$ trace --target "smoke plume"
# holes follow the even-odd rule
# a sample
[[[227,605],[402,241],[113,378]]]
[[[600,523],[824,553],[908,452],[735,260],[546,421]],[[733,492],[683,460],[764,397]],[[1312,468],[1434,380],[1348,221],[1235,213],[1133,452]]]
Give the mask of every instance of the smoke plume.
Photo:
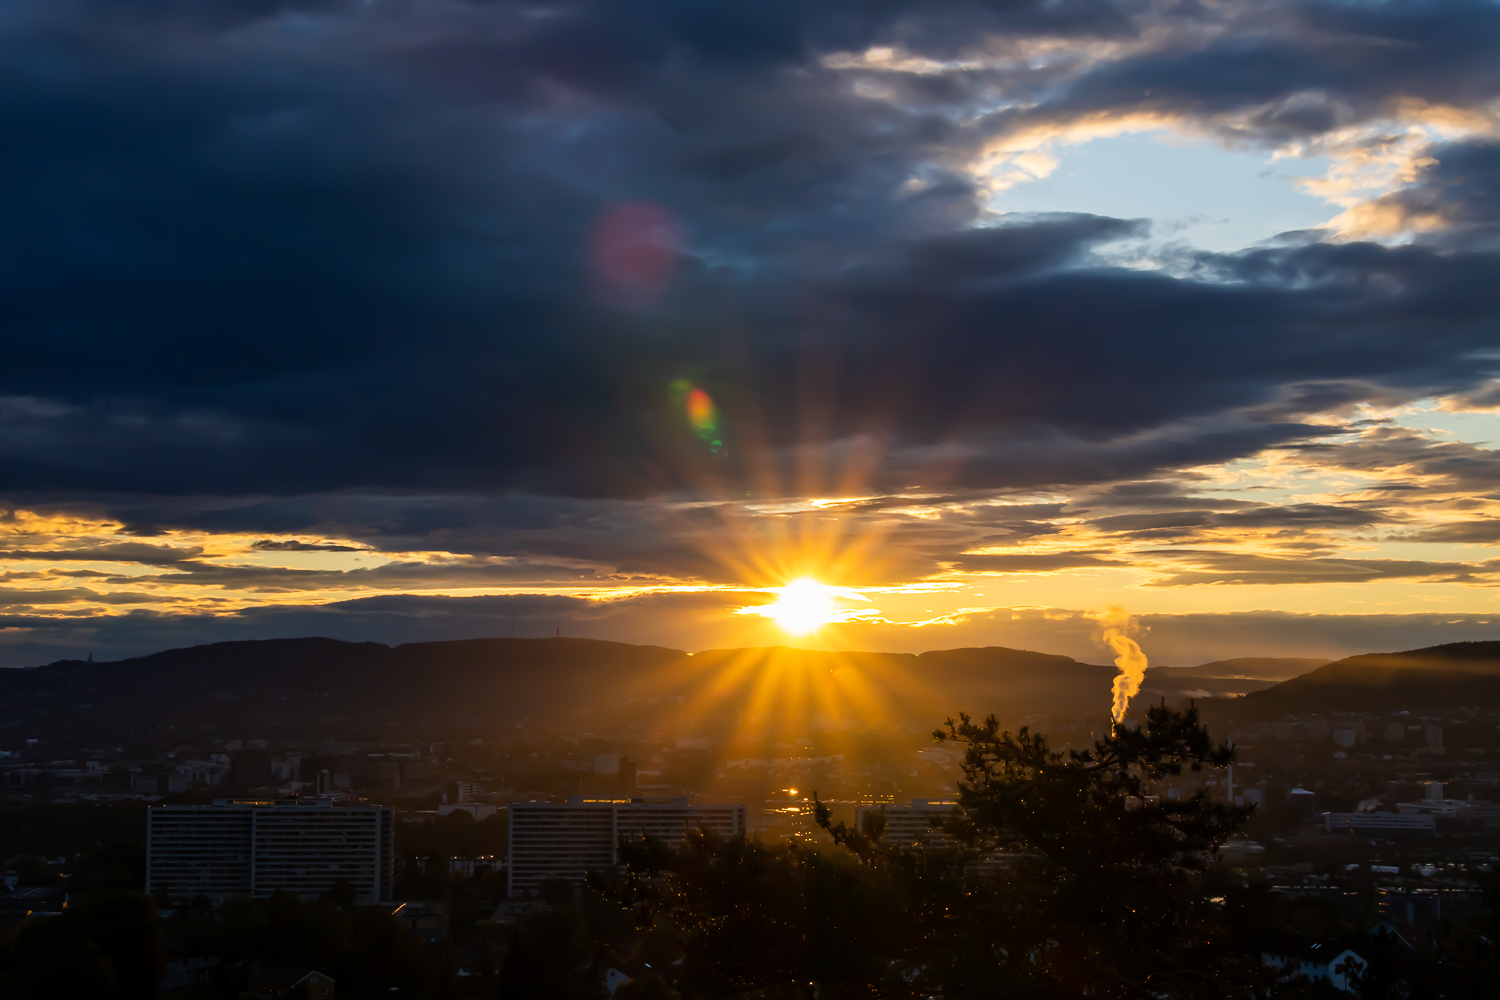
[[[1131,698],[1140,691],[1148,664],[1147,658],[1136,641],[1130,637],[1129,633],[1136,631],[1136,622],[1119,606],[1113,606],[1099,619],[1104,628],[1103,639],[1115,653],[1115,663],[1119,671],[1113,682],[1113,719],[1117,725],[1124,719]]]

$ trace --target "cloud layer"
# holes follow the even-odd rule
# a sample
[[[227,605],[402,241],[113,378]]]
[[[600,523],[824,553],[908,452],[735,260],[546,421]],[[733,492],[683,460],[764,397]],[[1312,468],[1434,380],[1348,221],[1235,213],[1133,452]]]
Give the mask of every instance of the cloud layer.
[[[1089,609],[1117,599],[1176,613],[1220,611],[1234,587],[1257,607],[1408,615],[1429,597],[1481,615],[1497,576],[1496,453],[1443,423],[1496,408],[1500,9],[1489,3],[1239,3],[1171,8],[1096,0],[999,4],[340,2],[107,4],[69,0],[10,4],[0,16],[0,119],[9,151],[0,167],[0,496],[9,510],[0,563],[19,650],[35,629],[141,629],[163,638],[320,627],[312,608],[408,592],[424,600],[523,590],[539,601],[739,592],[810,574],[887,591],[893,645],[901,628],[945,646],[1003,602]],[[994,193],[1048,176],[1080,144],[1140,132],[1322,164],[1307,189],[1328,201],[1330,225],[1229,254],[1160,242],[1149,221],[1082,214],[1001,215]],[[682,385],[705,391],[713,410],[695,423],[683,410]],[[687,632],[712,645],[718,604]],[[661,219],[637,233],[618,219]]]

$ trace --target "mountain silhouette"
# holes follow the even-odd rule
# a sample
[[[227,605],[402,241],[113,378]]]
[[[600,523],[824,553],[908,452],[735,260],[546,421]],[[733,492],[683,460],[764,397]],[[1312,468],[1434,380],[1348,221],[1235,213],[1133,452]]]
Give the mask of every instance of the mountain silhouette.
[[[1010,728],[1043,716],[1104,722],[1115,668],[1052,654],[1001,647],[960,648],[915,654],[814,651],[785,647],[709,650],[693,654],[670,648],[575,638],[455,640],[398,645],[307,638],[215,643],[111,662],[64,660],[35,668],[0,670],[0,733],[10,740],[203,743],[212,738],[323,740],[498,739],[524,732],[705,734],[722,743],[744,733],[790,740],[814,731],[896,728],[923,731],[962,711],[978,716],[994,713]],[[1478,642],[1326,661],[1290,658],[1239,658],[1184,668],[1154,667],[1148,673],[1141,699],[1214,699],[1215,710],[1245,718],[1500,702],[1500,642]]]
[[[1362,654],[1328,663],[1307,673],[1246,696],[1232,707],[1237,719],[1275,718],[1292,714],[1318,714],[1338,712],[1412,710],[1468,705],[1494,705],[1500,702],[1500,641],[1452,643],[1401,652]]]
[[[493,738],[517,728],[606,731],[620,728],[718,731],[752,720],[774,719],[785,731],[894,724],[927,728],[960,711],[999,713],[1010,724],[1036,713],[1104,715],[1114,667],[1080,663],[1067,657],[1000,647],[945,650],[920,654],[838,653],[775,647],[697,652],[585,639],[481,639],[387,645],[310,638],[216,643],[111,662],[65,660],[34,668],[0,670],[0,731],[24,739],[160,740],[176,733],[183,743],[203,742],[204,737],[304,739]]]

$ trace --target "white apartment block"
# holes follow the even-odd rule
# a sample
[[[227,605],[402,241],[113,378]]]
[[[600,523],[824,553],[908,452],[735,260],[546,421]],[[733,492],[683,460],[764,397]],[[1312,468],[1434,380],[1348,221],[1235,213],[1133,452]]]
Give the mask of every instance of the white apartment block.
[[[1404,811],[1399,813],[1382,812],[1324,813],[1325,832],[1332,835],[1341,833],[1388,836],[1406,834],[1433,836],[1436,832],[1436,817],[1435,813],[1411,814]]]
[[[868,805],[855,807],[855,828],[862,832],[865,815],[885,813],[885,827],[881,842],[896,847],[911,847],[920,842],[930,847],[950,847],[955,843],[949,835],[934,827],[933,822],[944,823],[957,808],[957,802],[920,799],[912,799],[910,806],[884,805]]]
[[[328,801],[277,800],[218,800],[208,806],[176,805],[154,806],[148,810],[146,891],[163,891],[176,901],[203,894],[217,903],[235,896],[268,896],[277,890],[313,899],[344,878],[354,889],[357,903],[372,903],[390,899],[394,857],[394,811],[391,807],[331,805]]]
[[[590,870],[606,870],[618,866],[618,839],[648,835],[670,845],[682,844],[690,830],[707,829],[727,838],[746,834],[746,807],[742,805],[694,805],[685,798],[572,798],[564,803],[513,803],[509,806],[508,891],[513,896],[538,889],[546,879],[565,879],[578,885]]]

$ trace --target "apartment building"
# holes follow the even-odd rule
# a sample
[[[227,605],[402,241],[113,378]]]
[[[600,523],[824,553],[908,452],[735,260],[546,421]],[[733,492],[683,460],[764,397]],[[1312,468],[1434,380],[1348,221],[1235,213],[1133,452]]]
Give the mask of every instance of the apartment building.
[[[590,870],[605,870],[618,866],[618,838],[648,835],[670,845],[681,844],[692,829],[710,830],[728,838],[746,833],[746,805],[691,805],[686,798],[572,798],[564,803],[513,803],[509,806],[508,887],[511,896],[537,890],[545,879],[565,879],[578,885]]]
[[[1329,834],[1351,834],[1364,836],[1395,837],[1406,835],[1431,837],[1437,834],[1437,816],[1431,813],[1410,814],[1403,812],[1398,813],[1386,812],[1324,813],[1325,832]]]
[[[160,891],[179,901],[201,894],[217,902],[236,896],[267,896],[278,890],[311,899],[333,888],[341,878],[353,886],[357,902],[368,903],[389,900],[394,860],[394,812],[391,807],[334,805],[327,800],[224,800],[208,805],[166,805],[149,808],[147,827],[147,891]]]
[[[885,825],[882,842],[895,847],[911,847],[919,842],[932,847],[953,847],[954,841],[949,835],[934,827],[933,823],[943,824],[957,807],[956,801],[912,799],[909,806],[889,805],[874,805],[858,806],[855,811],[856,829],[863,830],[865,816],[884,813]]]

